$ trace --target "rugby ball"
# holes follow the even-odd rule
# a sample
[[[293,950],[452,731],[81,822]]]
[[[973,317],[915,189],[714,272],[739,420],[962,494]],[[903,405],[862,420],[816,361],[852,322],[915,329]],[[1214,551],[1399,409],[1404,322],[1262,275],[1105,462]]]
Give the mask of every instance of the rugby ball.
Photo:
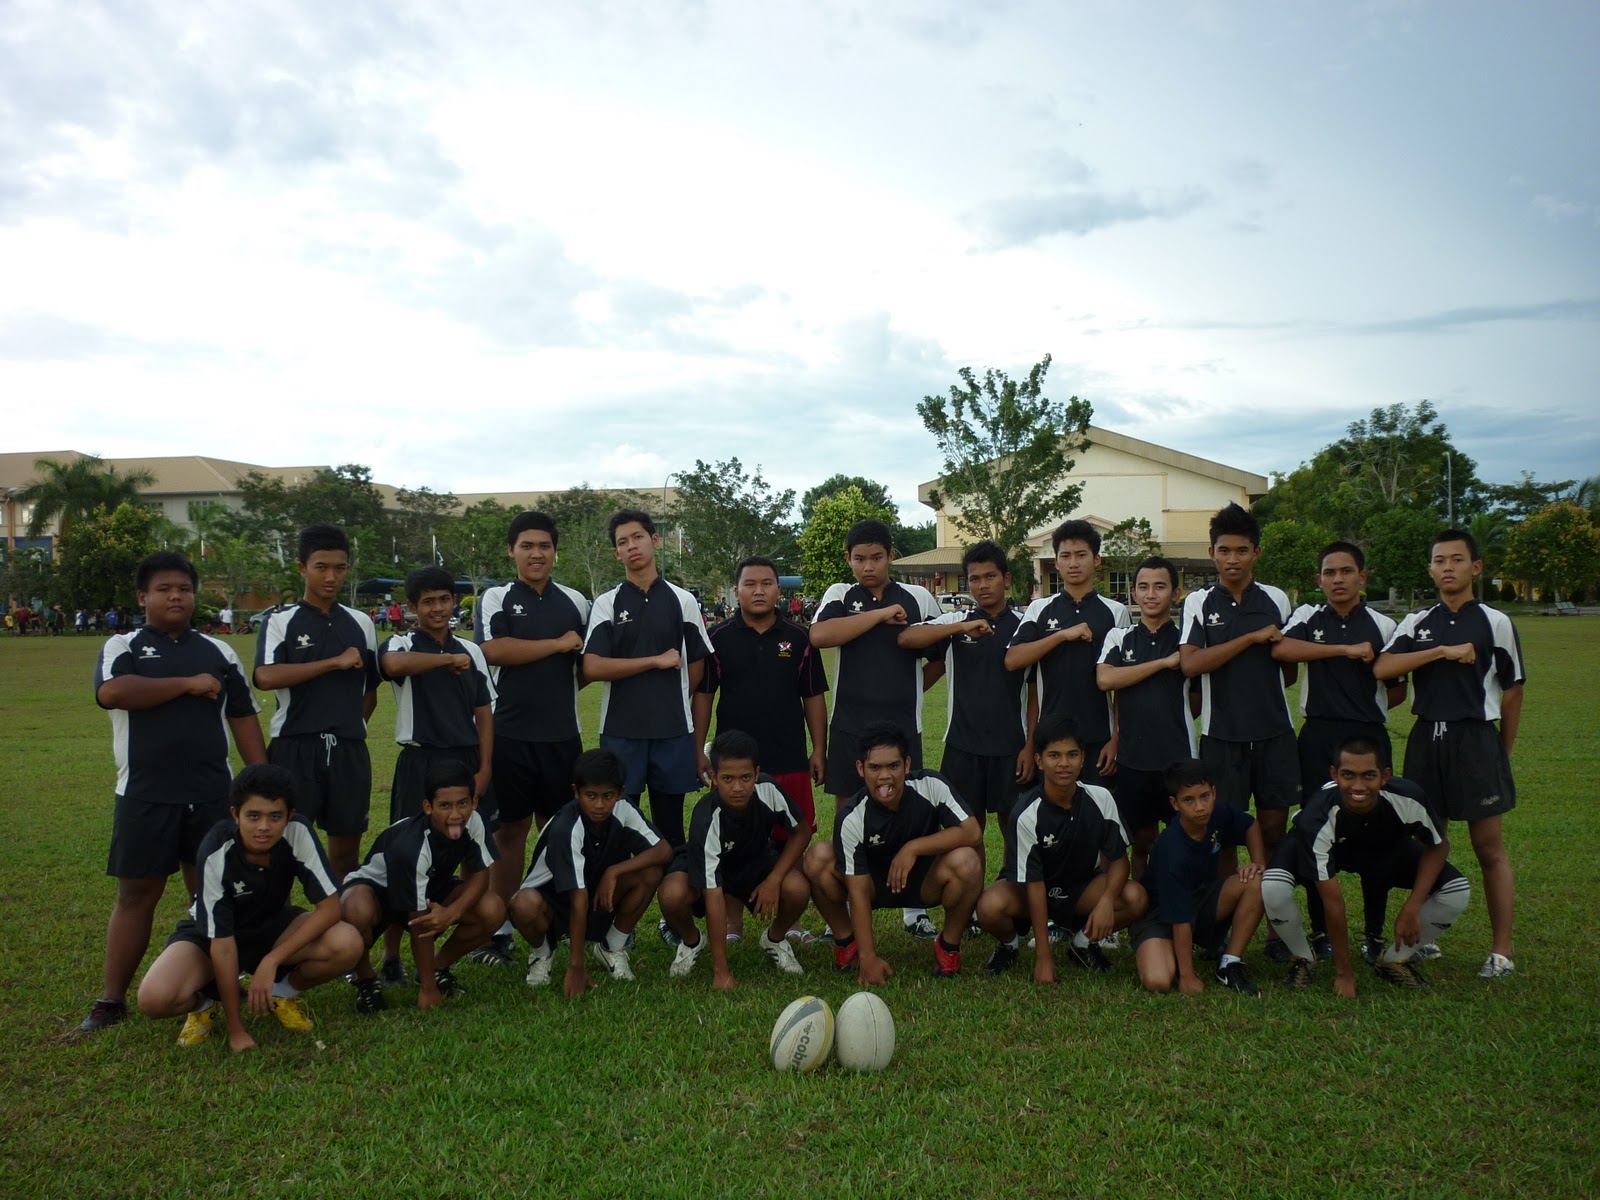
[[[787,1006],[777,1020],[770,1037],[769,1054],[774,1070],[808,1072],[818,1069],[826,1063],[833,1046],[835,1025],[833,1012],[824,1000],[811,996],[804,996]]]
[[[840,1005],[836,1022],[836,1059],[846,1069],[862,1071],[880,1071],[888,1066],[894,1054],[896,1042],[894,1022],[887,1005],[878,995],[864,990],[851,995]]]

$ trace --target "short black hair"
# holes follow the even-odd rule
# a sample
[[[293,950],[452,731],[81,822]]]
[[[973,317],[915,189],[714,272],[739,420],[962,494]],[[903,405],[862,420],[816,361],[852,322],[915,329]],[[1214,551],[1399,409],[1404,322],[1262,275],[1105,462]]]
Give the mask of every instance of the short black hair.
[[[431,763],[424,774],[423,787],[425,800],[432,801],[440,790],[448,788],[463,787],[471,794],[474,784],[473,774],[465,762],[452,758],[440,758]]]
[[[983,540],[966,549],[962,556],[961,563],[963,578],[967,575],[971,566],[978,564],[987,563],[996,567],[1003,576],[1010,572],[1010,564],[1005,552],[998,544],[991,540]]]
[[[185,573],[189,578],[193,587],[198,587],[199,577],[196,569],[192,562],[180,552],[169,550],[162,550],[151,554],[142,559],[137,565],[135,583],[136,591],[141,592],[147,591],[151,579],[154,574],[165,571],[177,571]]]
[[[779,574],[774,562],[769,557],[753,555],[740,560],[736,565],[733,584],[737,587],[745,570],[753,568],[765,568],[772,570],[775,580]]]
[[[1378,762],[1380,768],[1384,766],[1379,745],[1369,735],[1357,734],[1346,738],[1339,743],[1332,765],[1337,766],[1343,755],[1363,756],[1372,755]]]
[[[1185,789],[1203,784],[1215,786],[1214,772],[1211,766],[1199,759],[1189,758],[1172,762],[1163,772],[1163,782],[1168,798],[1174,798]]]
[[[264,763],[246,766],[233,778],[229,791],[229,808],[240,808],[249,797],[257,796],[269,801],[284,801],[292,812],[297,806],[297,789],[294,777],[287,768],[273,764]]]
[[[1349,541],[1337,540],[1322,548],[1318,555],[1318,567],[1319,573],[1325,560],[1329,555],[1337,553],[1345,553],[1351,555],[1358,570],[1365,570],[1365,558],[1364,553],[1359,546]]]
[[[892,534],[889,526],[881,520],[869,518],[856,522],[849,530],[846,537],[846,550],[847,554],[858,545],[881,545],[887,553],[893,553]]]
[[[1222,536],[1243,536],[1255,547],[1259,548],[1261,535],[1259,523],[1250,512],[1236,503],[1230,502],[1215,513],[1210,520],[1208,532],[1210,545],[1214,547]]]
[[[407,574],[404,583],[404,588],[407,599],[414,607],[425,592],[446,591],[454,595],[454,580],[450,573],[440,566],[423,566],[412,570]]]
[[[597,748],[582,752],[574,762],[572,774],[572,783],[575,788],[610,786],[620,792],[624,789],[626,773],[622,760],[613,750]]]
[[[1146,569],[1157,570],[1163,570],[1168,573],[1173,590],[1176,591],[1179,585],[1179,573],[1174,563],[1165,557],[1152,555],[1140,562],[1133,573],[1133,579],[1137,584],[1138,575]]]
[[[1082,750],[1084,743],[1078,723],[1071,718],[1060,714],[1056,714],[1040,718],[1035,728],[1033,740],[1033,747],[1036,754],[1042,754],[1049,745],[1058,741],[1073,740]]]
[[[514,546],[521,533],[531,529],[546,532],[550,535],[552,546],[559,546],[559,536],[555,520],[545,513],[538,511],[523,511],[513,518],[508,526],[507,547]]]
[[[910,742],[906,733],[897,723],[882,721],[870,724],[862,731],[857,740],[857,761],[865,761],[871,750],[880,746],[894,746],[903,760],[911,757]]]
[[[613,514],[608,521],[608,538],[614,546],[617,530],[624,524],[637,522],[642,526],[647,534],[653,537],[657,532],[656,525],[648,513],[640,509],[621,509]]]
[[[1451,528],[1440,531],[1432,540],[1429,549],[1430,559],[1434,548],[1441,543],[1453,541],[1463,542],[1467,546],[1471,560],[1475,562],[1479,560],[1479,552],[1475,539],[1470,532],[1457,528]]]
[[[1052,552],[1058,552],[1062,543],[1069,540],[1083,541],[1090,547],[1093,554],[1099,555],[1102,541],[1100,533],[1086,520],[1073,519],[1062,522],[1052,533]]]
[[[759,746],[755,738],[745,732],[735,729],[730,729],[719,733],[711,745],[708,757],[714,770],[725,760],[747,760],[759,769],[760,755]]]
[[[301,564],[305,564],[313,554],[319,551],[344,551],[348,556],[350,548],[349,538],[344,528],[332,524],[322,523],[307,526],[301,529],[298,536],[297,561]]]

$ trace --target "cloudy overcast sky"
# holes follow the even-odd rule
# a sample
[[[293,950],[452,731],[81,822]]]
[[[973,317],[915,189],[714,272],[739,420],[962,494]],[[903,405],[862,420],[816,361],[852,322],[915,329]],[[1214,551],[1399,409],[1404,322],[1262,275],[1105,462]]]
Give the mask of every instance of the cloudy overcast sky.
[[[907,508],[939,462],[913,406],[968,365],[1023,373],[1048,351],[1051,394],[1090,399],[1098,425],[1264,473],[1293,467],[1375,406],[1431,398],[1487,479],[1587,477],[1600,466],[1600,6],[1593,3],[860,3],[184,3],[137,5],[4,0],[0,22],[0,380],[8,449],[213,455],[269,464],[368,462],[382,481],[462,492],[590,484],[659,487],[670,471],[733,455],[800,490],[839,470],[882,478]]]

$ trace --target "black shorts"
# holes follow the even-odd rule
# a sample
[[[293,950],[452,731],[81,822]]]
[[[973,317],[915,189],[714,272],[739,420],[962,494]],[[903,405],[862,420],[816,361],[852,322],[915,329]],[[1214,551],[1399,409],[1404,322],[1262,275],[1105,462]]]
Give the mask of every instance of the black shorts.
[[[1227,922],[1218,921],[1217,907],[1225,880],[1217,878],[1198,886],[1193,893],[1194,919],[1191,925],[1193,946],[1203,948],[1219,943]],[[1174,927],[1161,919],[1157,905],[1152,904],[1146,913],[1129,924],[1130,945],[1135,949],[1144,942],[1154,939],[1172,940]]]
[[[463,763],[474,776],[481,765],[478,746],[442,747],[408,744],[402,746],[396,761],[391,788],[389,824],[420,814],[425,796],[425,783],[428,772],[439,761],[454,761]],[[479,813],[490,828],[494,798],[490,796],[480,800]]]
[[[959,800],[972,814],[995,813],[1009,814],[1018,797],[1019,787],[1015,777],[1017,755],[980,755],[946,745],[940,769]]]
[[[1381,724],[1307,717],[1298,735],[1298,751],[1303,793],[1303,797],[1309,797],[1328,783],[1339,745],[1348,738],[1359,736],[1372,740],[1378,748],[1380,767],[1392,768],[1392,747],[1387,727]]]
[[[1102,751],[1106,744],[1105,740],[1081,743],[1083,751],[1083,765],[1078,779],[1078,783],[1101,785],[1102,777],[1098,768],[1098,762]]]
[[[1111,786],[1121,820],[1130,837],[1136,830],[1152,828],[1171,821],[1175,814],[1168,795],[1163,771],[1152,771],[1133,768],[1119,763],[1116,773],[1111,777]]]
[[[572,769],[583,748],[581,738],[550,742],[531,742],[497,735],[494,742],[492,768],[495,815],[501,823],[513,823],[536,817],[542,821],[550,817],[572,798]]]
[[[1501,815],[1515,807],[1515,787],[1508,758],[1496,724],[1486,721],[1431,722],[1418,719],[1407,741],[1404,776],[1418,785],[1448,819],[1469,821]]]
[[[114,799],[113,824],[106,874],[117,879],[167,878],[182,864],[195,864],[200,843],[212,826],[226,814],[226,803],[170,804],[128,799],[117,795]]]
[[[828,754],[824,783],[825,790],[832,797],[849,797],[864,785],[855,765],[860,758],[859,746],[860,732],[831,724],[829,731]],[[921,736],[914,726],[904,727],[911,749],[911,771],[920,770],[923,762]]]
[[[599,747],[615,752],[625,765],[624,795],[637,799],[648,789],[652,798],[652,813],[655,795],[684,795],[703,786],[698,774],[693,736],[687,733],[678,736],[655,739],[638,739],[602,734]],[[570,796],[570,775],[568,781]]]
[[[234,936],[237,950],[240,973],[253,973],[259,964],[298,917],[304,914],[307,910],[287,905],[265,925],[254,929],[236,931]],[[180,943],[193,944],[209,957],[211,941],[205,934],[197,921],[187,917],[180,921],[166,943],[168,947]]]
[[[922,889],[927,877],[938,857],[937,855],[918,858],[908,876],[905,887],[899,892],[891,891],[885,877],[869,873],[874,887],[872,907],[875,910],[889,908],[926,908],[926,903],[922,898]]]
[[[571,893],[561,892],[547,884],[536,888],[551,912],[551,920],[546,932],[547,944],[552,945],[562,937],[570,933],[571,903]],[[614,913],[597,909],[591,902],[587,916],[585,935],[586,942],[596,943],[603,942],[612,926]]]
[[[1285,810],[1301,802],[1301,778],[1296,739],[1292,731],[1257,742],[1231,742],[1204,735],[1201,740],[1200,759],[1213,769],[1218,803],[1248,812],[1252,795],[1257,810]]]
[[[1340,864],[1340,869],[1361,879],[1364,895],[1370,886],[1391,890],[1411,891],[1414,887],[1418,868],[1426,848],[1420,840],[1407,835],[1378,852],[1352,862]],[[1297,885],[1314,892],[1318,883],[1315,861],[1308,839],[1292,830],[1274,854],[1271,867],[1291,873]],[[1438,875],[1433,892],[1448,881],[1462,877],[1460,871],[1447,861]]]
[[[371,795],[371,766],[366,740],[359,738],[339,738],[330,734],[305,734],[275,737],[268,746],[268,762],[286,768],[294,778],[299,798],[297,813],[321,826],[327,835],[341,837],[358,836],[367,830]]]
[[[780,845],[769,842],[762,856],[757,860],[724,868],[721,889],[725,894],[749,906],[751,896],[776,868],[782,849]],[[687,875],[689,868],[689,852],[687,847],[678,847],[662,878],[680,872]],[[694,904],[694,913],[698,918],[705,915],[703,898]]]
[[[392,927],[406,928],[414,913],[393,909],[386,904],[387,892],[369,880],[361,878],[352,878],[340,886],[341,897],[356,887],[366,887],[374,892],[380,904],[380,918],[373,931],[374,935],[380,934]],[[442,906],[448,904],[452,893],[464,882],[460,878],[452,876],[441,879],[430,878],[425,894],[425,900]]]

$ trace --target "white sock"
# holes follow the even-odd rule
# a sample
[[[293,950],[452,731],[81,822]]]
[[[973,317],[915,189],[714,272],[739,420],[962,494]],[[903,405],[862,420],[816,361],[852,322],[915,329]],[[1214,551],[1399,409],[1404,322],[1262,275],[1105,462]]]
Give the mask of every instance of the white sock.
[[[1386,948],[1381,957],[1382,961],[1389,963],[1405,962],[1410,960],[1416,950],[1415,946],[1401,948],[1391,943]]]
[[[1084,932],[1080,930],[1074,933],[1071,940],[1071,945],[1077,949],[1086,949],[1089,944],[1089,940]]]
[[[605,936],[605,942],[607,949],[613,952],[619,952],[625,950],[626,946],[627,934],[621,931],[613,924]]]
[[[280,998],[296,998],[301,994],[299,990],[289,983],[287,977],[274,983],[271,995]]]
[[[197,1013],[201,1013],[205,1012],[214,1006],[217,1002],[214,998],[208,997],[202,997],[201,1002],[196,1008],[190,1011]]]
[[[499,937],[503,936],[508,937],[514,935],[514,928],[511,921],[508,918],[496,932],[495,936]]]
[[[1010,948],[1017,949],[1021,947],[1022,943],[1022,935],[1019,933],[1012,936],[1014,937],[1004,944]]]
[[[1243,962],[1239,957],[1229,953],[1224,953],[1221,957],[1219,963],[1219,971],[1224,969],[1231,964]]]
[[[542,939],[538,944],[530,946],[530,957],[533,959],[541,959],[550,957],[551,951],[549,944],[548,939]]]
[[[1314,957],[1304,931],[1302,914],[1295,897],[1296,885],[1293,873],[1279,868],[1270,868],[1263,875],[1261,888],[1264,907],[1269,926],[1277,934],[1294,958],[1314,961]]]

